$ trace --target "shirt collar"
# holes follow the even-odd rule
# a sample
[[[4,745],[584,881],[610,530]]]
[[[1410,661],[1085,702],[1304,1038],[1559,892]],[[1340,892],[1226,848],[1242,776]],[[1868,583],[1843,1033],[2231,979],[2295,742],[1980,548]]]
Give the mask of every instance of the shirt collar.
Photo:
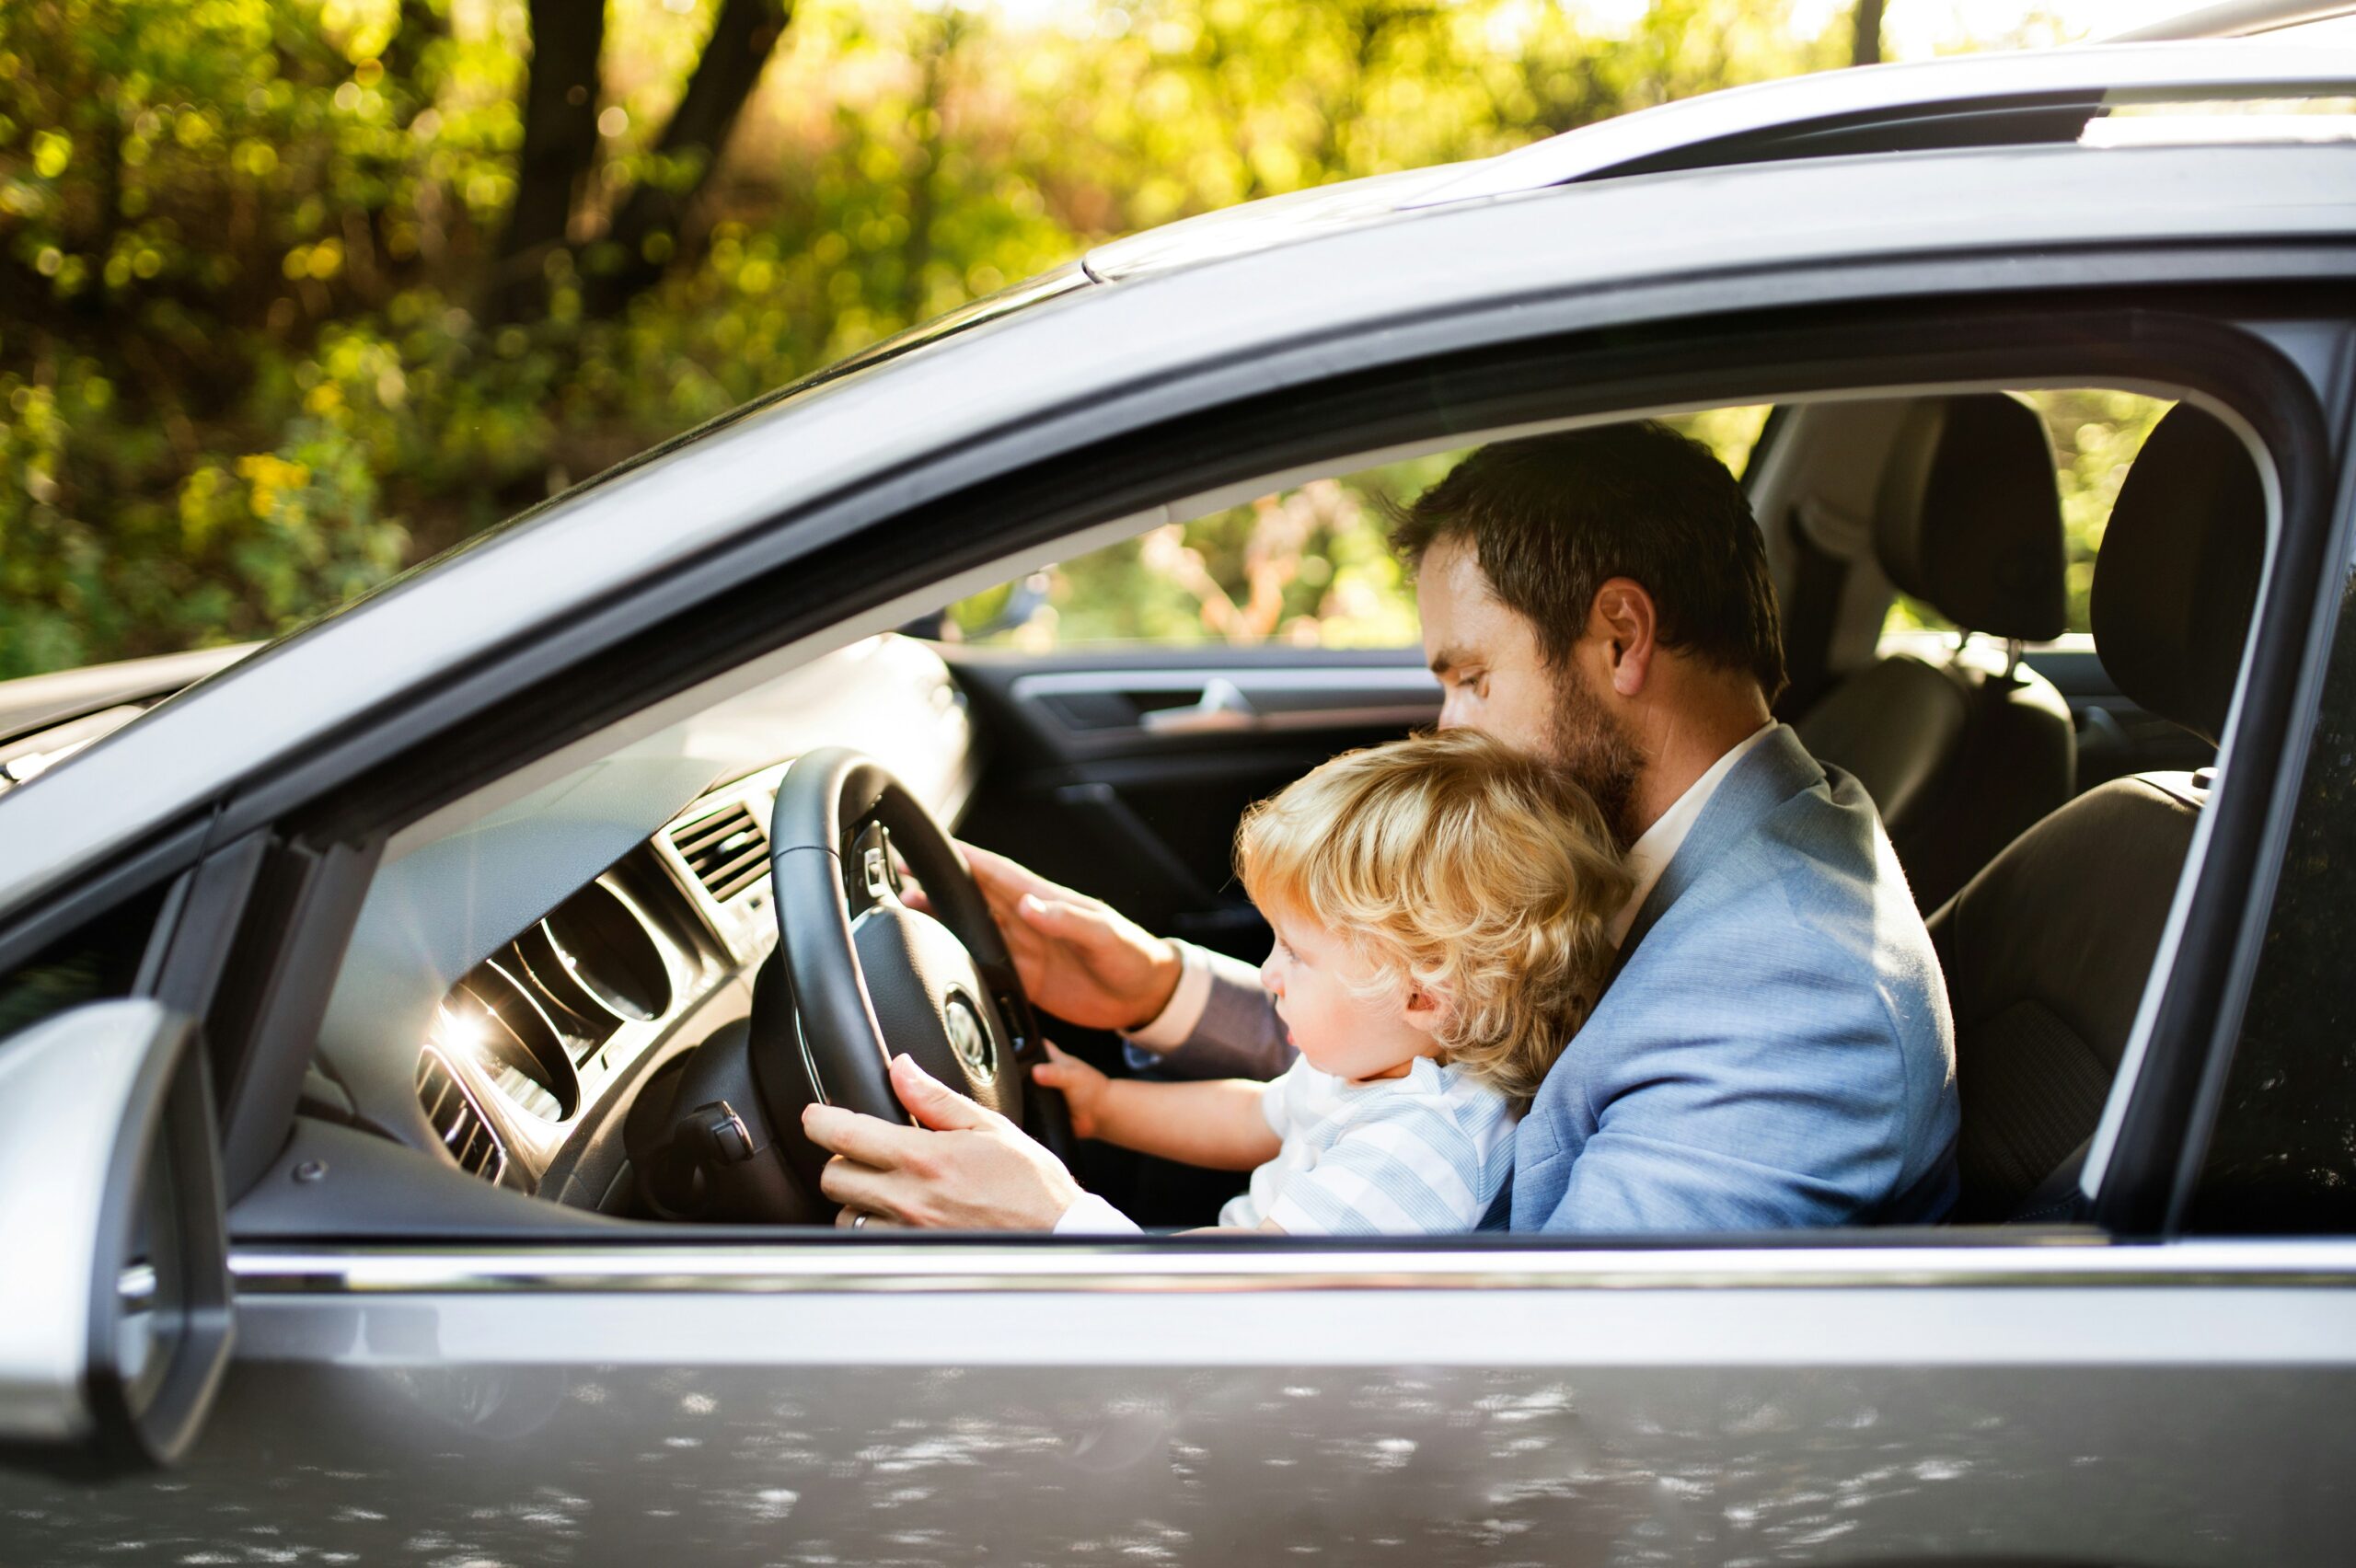
[[[1628,899],[1611,921],[1608,934],[1615,949],[1623,943],[1644,904],[1720,785],[1737,764],[1781,725],[1772,719],[1723,755],[1678,798],[1632,845],[1623,862],[1634,881]]]

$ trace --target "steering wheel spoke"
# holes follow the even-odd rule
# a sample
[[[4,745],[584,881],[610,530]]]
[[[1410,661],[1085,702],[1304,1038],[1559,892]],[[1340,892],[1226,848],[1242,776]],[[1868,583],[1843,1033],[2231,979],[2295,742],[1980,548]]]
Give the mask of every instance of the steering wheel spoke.
[[[904,888],[896,856],[889,833],[881,823],[871,819],[858,825],[843,861],[847,909],[854,920],[872,907],[900,901]]]
[[[800,1110],[813,1100],[904,1123],[908,1120],[889,1083],[888,1061],[905,1052],[934,1077],[1023,1125],[1063,1159],[1072,1146],[1059,1094],[1029,1082],[1029,1067],[1045,1055],[1040,1029],[1002,936],[959,850],[920,801],[877,763],[846,748],[807,753],[788,770],[776,800],[771,829],[778,955],[757,979],[748,1047],[763,1105],[788,1162],[814,1201],[826,1154],[800,1136]],[[912,909],[902,898],[901,861],[925,889],[928,910]]]

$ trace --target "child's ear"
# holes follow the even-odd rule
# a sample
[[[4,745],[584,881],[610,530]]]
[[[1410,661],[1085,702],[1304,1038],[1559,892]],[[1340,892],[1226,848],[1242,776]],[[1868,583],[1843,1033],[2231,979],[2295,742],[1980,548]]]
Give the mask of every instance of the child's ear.
[[[1406,995],[1403,1009],[1403,1020],[1409,1026],[1426,1032],[1437,1033],[1447,1021],[1449,1015],[1447,998],[1442,992],[1410,987]]]

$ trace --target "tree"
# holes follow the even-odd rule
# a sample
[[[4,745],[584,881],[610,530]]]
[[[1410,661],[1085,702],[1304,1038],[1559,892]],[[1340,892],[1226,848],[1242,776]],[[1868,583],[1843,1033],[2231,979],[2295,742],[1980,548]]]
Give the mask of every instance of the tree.
[[[571,218],[597,153],[600,73],[606,18],[606,0],[531,0],[529,11],[533,47],[524,101],[523,141],[517,163],[516,192],[487,278],[484,317],[493,324],[536,315],[546,302],[545,270],[550,256],[567,246]]]
[[[609,315],[654,281],[677,249],[683,221],[698,191],[707,183],[741,111],[791,18],[791,0],[725,0],[695,73],[653,152],[658,176],[637,183],[609,226],[612,263],[592,273],[585,300],[593,315]]]
[[[1882,60],[1882,28],[1886,0],[1857,0],[1853,17],[1853,40],[1850,63],[1855,66],[1877,63]]]
[[[1055,265],[1107,238],[1262,194],[1505,151],[1551,131],[1708,88],[1839,63],[1850,19],[1811,40],[1792,28],[1789,0],[1658,0],[1623,36],[1599,37],[1575,8],[1512,0],[1139,0],[1045,15],[932,0],[0,0],[0,676],[275,634],[613,462],[927,317]],[[1229,628],[1357,624],[1395,588],[1371,527],[1321,527],[1330,581],[1269,583],[1249,550],[1258,513],[1238,513],[1184,536],[1234,605]],[[1107,616],[1204,626],[1204,603],[1130,559],[1100,582]]]
[[[683,97],[653,150],[652,174],[637,182],[615,213],[600,242],[583,248],[573,241],[598,150],[606,0],[531,0],[533,53],[526,89],[516,197],[488,279],[485,316],[493,324],[529,319],[545,310],[552,259],[583,249],[590,259],[583,303],[592,315],[609,316],[658,279],[678,250],[682,223],[716,166],[728,137],[791,17],[791,0],[724,0]]]

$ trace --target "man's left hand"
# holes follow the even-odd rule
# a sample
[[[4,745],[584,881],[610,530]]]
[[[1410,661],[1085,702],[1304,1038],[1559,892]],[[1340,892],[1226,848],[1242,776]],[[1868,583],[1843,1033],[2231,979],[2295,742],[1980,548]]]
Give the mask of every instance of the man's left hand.
[[[907,1127],[837,1107],[811,1103],[802,1114],[805,1135],[835,1156],[822,1170],[821,1189],[828,1199],[880,1219],[922,1228],[1050,1230],[1083,1192],[1062,1164],[1011,1121],[935,1081],[905,1055],[895,1056],[890,1070],[895,1092],[918,1125]]]

